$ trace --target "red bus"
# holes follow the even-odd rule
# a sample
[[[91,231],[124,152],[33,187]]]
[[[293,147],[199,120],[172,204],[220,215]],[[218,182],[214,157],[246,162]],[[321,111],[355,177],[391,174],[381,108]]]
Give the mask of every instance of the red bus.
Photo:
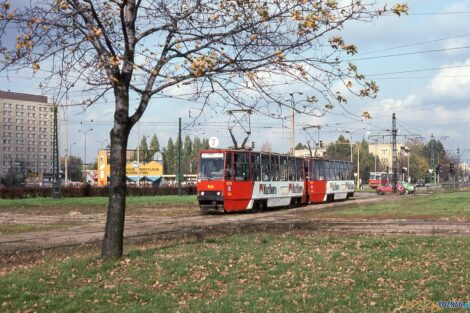
[[[217,211],[234,211],[257,210],[272,207],[291,206],[343,199],[353,196],[354,190],[354,183],[352,177],[353,166],[351,162],[331,161],[322,159],[294,157],[275,153],[256,152],[245,150],[232,150],[221,149],[200,151],[198,155],[197,197],[202,212]]]
[[[385,172],[370,172],[368,184],[370,188],[374,188],[374,189],[380,186],[384,186],[385,185],[392,180],[392,175]]]

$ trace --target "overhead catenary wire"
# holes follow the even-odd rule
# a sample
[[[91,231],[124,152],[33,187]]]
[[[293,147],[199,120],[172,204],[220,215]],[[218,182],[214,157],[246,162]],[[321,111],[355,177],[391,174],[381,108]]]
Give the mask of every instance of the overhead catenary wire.
[[[420,41],[406,44],[402,45],[394,46],[386,48],[380,49],[372,50],[361,52],[358,53],[358,56],[366,55],[381,52],[395,50],[412,47],[415,46],[423,45],[447,40],[452,39],[460,38],[470,36],[470,33],[466,33],[464,34],[458,35],[445,37],[424,41]]]
[[[413,55],[431,53],[460,50],[469,49],[470,47],[470,46],[460,46],[462,47],[443,48],[439,49],[423,50],[421,51],[407,52],[392,54],[383,55],[366,57],[362,57],[346,59],[343,61],[357,61],[368,60],[385,58],[396,57]]]
[[[370,77],[384,75],[390,75],[406,73],[422,72],[427,71],[432,71],[446,69],[459,68],[463,68],[470,67],[470,64],[464,64],[460,65],[446,66],[441,67],[437,67],[420,69],[405,70],[401,71],[390,72],[371,74],[366,74],[365,73],[366,77]]]

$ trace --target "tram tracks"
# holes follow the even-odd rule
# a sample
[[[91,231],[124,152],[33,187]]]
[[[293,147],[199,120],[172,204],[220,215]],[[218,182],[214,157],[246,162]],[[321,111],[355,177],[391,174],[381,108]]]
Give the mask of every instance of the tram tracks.
[[[372,220],[362,221],[317,219],[305,216],[301,213],[312,211],[335,210],[341,207],[381,201],[380,198],[354,200],[350,202],[330,203],[296,208],[270,211],[256,214],[222,214],[208,215],[198,214],[189,216],[163,217],[129,216],[126,220],[124,235],[126,240],[139,240],[144,241],[148,238],[172,238],[196,235],[201,236],[208,234],[225,234],[240,231],[257,231],[264,230],[287,231],[293,229],[300,229],[317,232],[330,233],[337,232],[359,234],[406,234],[429,235],[457,235],[470,236],[470,222],[462,222],[413,220]],[[90,219],[86,216],[76,217],[90,224],[75,226],[69,229],[60,231],[43,231],[13,235],[0,236],[0,254],[8,254],[63,247],[78,246],[85,244],[97,244],[102,240],[105,219],[103,214],[95,214],[95,219]],[[38,220],[54,218],[58,220],[63,219],[62,215],[53,217],[48,216],[42,217],[37,216]]]

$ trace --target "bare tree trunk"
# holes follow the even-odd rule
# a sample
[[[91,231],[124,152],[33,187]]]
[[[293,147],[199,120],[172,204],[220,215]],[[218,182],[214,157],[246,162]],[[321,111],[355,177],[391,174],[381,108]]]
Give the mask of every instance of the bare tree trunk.
[[[127,161],[126,156],[128,140],[130,129],[127,116],[126,97],[118,99],[117,107],[119,107],[115,114],[115,121],[114,126],[110,133],[111,142],[110,169],[109,198],[107,213],[107,217],[101,255],[104,258],[117,258],[122,257],[123,251],[123,238],[125,214],[126,190],[126,165]]]

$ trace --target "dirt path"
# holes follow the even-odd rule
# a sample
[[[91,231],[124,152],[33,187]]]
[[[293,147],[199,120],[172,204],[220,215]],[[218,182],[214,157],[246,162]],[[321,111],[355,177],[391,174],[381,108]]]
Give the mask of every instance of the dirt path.
[[[330,210],[364,204],[384,201],[384,198],[373,197],[359,194],[356,200],[315,205],[291,209],[284,209],[254,214],[225,214],[205,215],[199,214],[187,216],[159,217],[142,215],[127,217],[125,227],[125,240],[144,240],[149,237],[160,238],[176,238],[190,235],[203,236],[210,233],[227,233],[233,231],[277,230],[302,229],[325,232],[341,232],[367,234],[420,234],[425,235],[446,234],[470,236],[470,223],[462,222],[399,220],[377,220],[357,221],[333,219],[318,219],[305,217],[304,212]],[[98,242],[102,241],[105,218],[104,214],[69,214],[65,216],[34,216],[23,214],[0,214],[0,223],[50,223],[56,220],[65,220],[82,223],[66,230],[52,230],[0,236],[0,254],[7,254],[60,247],[76,246]],[[395,201],[395,197],[387,197],[387,201]]]

